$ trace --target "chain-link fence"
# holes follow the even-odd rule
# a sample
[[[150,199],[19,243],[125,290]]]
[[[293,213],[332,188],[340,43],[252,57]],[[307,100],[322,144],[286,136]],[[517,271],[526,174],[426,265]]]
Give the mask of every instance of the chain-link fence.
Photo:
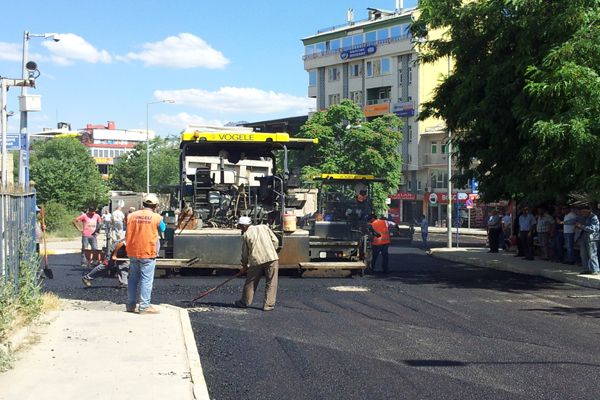
[[[31,259],[31,255],[35,250],[36,212],[36,199],[34,193],[24,194],[14,194],[0,191],[0,281],[6,277],[10,277],[15,280],[15,287],[18,287],[19,268],[22,260],[26,260]]]

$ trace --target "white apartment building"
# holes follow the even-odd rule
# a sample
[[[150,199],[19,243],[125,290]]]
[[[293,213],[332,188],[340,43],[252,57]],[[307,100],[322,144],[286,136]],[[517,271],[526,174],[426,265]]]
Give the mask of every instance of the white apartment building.
[[[353,21],[353,11],[348,9],[348,23],[319,30],[316,34],[302,39],[305,48],[304,67],[309,76],[308,96],[316,99],[317,109],[322,110],[345,99],[351,99],[363,108],[364,114],[368,119],[393,112],[403,119],[403,140],[401,147],[403,180],[397,194],[393,198],[390,212],[404,221],[408,221],[422,212],[429,216],[431,223],[442,223],[446,215],[446,195],[448,182],[446,144],[447,133],[444,122],[433,118],[417,122],[420,105],[429,99],[440,78],[448,73],[449,65],[447,61],[430,64],[417,64],[418,54],[413,44],[409,28],[416,9],[399,9],[392,11],[368,8],[368,19]],[[434,206],[428,204],[429,192],[440,192],[438,204]]]

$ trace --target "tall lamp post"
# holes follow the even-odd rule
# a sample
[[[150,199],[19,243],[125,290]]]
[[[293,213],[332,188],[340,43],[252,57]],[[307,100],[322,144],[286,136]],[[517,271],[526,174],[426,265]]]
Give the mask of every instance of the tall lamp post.
[[[451,182],[452,176],[452,151],[451,134],[451,130],[449,126],[447,127],[448,131],[447,153],[448,161],[448,190],[447,195],[448,199],[447,208],[447,247],[452,249],[452,186]],[[451,61],[448,55],[448,76],[450,75]]]
[[[27,189],[29,188],[29,170],[28,166],[29,152],[29,139],[27,135],[28,119],[28,111],[26,98],[27,94],[27,86],[21,86],[21,97],[23,100],[20,106],[20,134],[26,135],[26,139],[25,150],[20,151],[19,172],[19,183]],[[22,59],[22,79],[24,80],[28,79],[30,72],[27,67],[28,59],[28,43],[31,38],[38,37],[45,39],[51,39],[57,43],[60,39],[56,33],[52,33],[34,34],[24,30],[23,36]]]
[[[147,158],[146,163],[146,193],[149,194],[150,192],[150,160],[149,137],[149,106],[153,104],[164,103],[174,103],[175,101],[171,99],[165,99],[146,103],[146,154]]]

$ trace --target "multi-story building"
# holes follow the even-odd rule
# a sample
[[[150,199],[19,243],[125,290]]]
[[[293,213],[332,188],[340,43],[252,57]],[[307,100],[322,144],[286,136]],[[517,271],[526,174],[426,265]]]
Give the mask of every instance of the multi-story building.
[[[123,129],[117,129],[114,121],[108,121],[107,125],[99,125],[87,124],[85,128],[80,130],[80,139],[83,144],[89,148],[90,153],[96,162],[100,172],[104,177],[108,177],[110,173],[110,169],[117,159],[133,149],[138,143],[153,139],[155,135],[154,131]]]
[[[420,104],[429,100],[441,77],[449,72],[449,62],[444,60],[430,64],[417,63],[419,55],[412,40],[409,27],[417,9],[401,9],[401,2],[397,2],[398,9],[391,11],[369,8],[367,20],[353,21],[353,10],[348,10],[348,20],[346,24],[318,30],[316,34],[302,39],[305,48],[304,67],[309,77],[308,96],[316,99],[317,109],[322,110],[345,99],[350,99],[362,107],[365,115],[369,119],[389,113],[397,114],[403,121],[403,141],[401,145],[401,153],[403,161],[401,186],[391,206],[403,221],[409,221],[423,210],[432,223],[445,221],[446,215],[447,195],[448,175],[446,143],[448,133],[442,120],[431,118],[421,121],[417,120]],[[437,205],[429,205],[429,192],[439,192]]]

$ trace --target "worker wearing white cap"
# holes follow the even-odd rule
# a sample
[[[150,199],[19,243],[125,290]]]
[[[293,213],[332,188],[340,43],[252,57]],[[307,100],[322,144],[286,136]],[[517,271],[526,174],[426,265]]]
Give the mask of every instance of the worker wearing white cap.
[[[245,283],[241,300],[236,301],[235,305],[242,308],[245,308],[252,304],[255,291],[260,281],[263,269],[266,277],[265,296],[263,306],[263,311],[270,311],[274,309],[276,300],[278,277],[278,261],[277,248],[279,244],[279,240],[270,228],[266,225],[252,225],[251,218],[243,216],[239,218],[238,225],[242,232],[242,249],[241,260],[242,270],[248,274]]]

